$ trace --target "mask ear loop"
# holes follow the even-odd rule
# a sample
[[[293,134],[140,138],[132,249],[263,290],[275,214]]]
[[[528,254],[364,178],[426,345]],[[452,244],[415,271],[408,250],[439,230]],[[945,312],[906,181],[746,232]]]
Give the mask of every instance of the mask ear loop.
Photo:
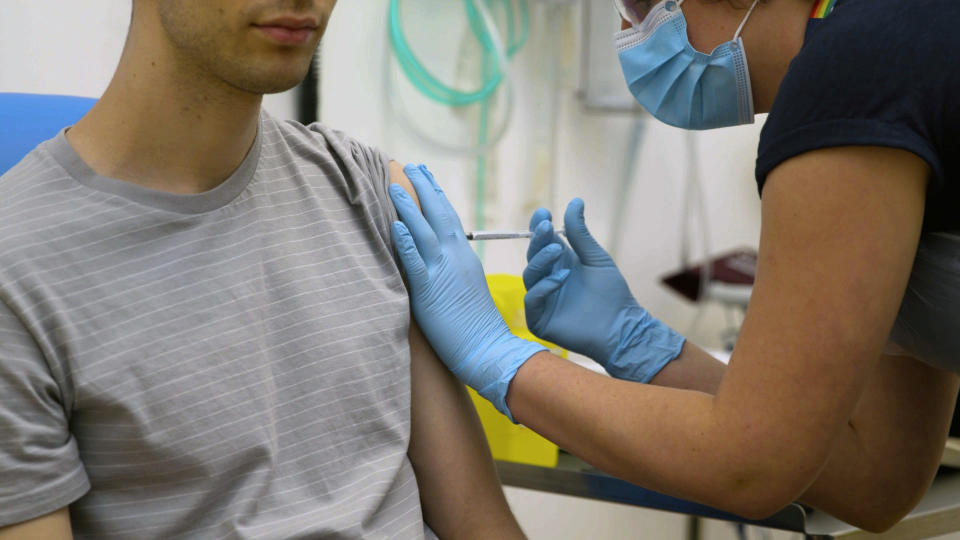
[[[736,42],[739,39],[743,29],[747,21],[759,2],[759,0],[754,0],[753,4],[751,5],[741,23],[737,29],[733,38],[732,41]]]

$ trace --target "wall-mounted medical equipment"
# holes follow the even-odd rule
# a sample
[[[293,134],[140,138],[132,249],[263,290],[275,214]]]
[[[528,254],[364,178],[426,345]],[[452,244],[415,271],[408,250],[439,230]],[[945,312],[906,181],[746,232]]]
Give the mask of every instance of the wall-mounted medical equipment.
[[[482,229],[485,225],[489,175],[488,156],[502,138],[511,119],[514,98],[507,66],[509,60],[523,48],[529,35],[530,17],[527,0],[463,0],[457,3],[446,0],[390,0],[388,7],[388,27],[391,55],[403,76],[401,81],[396,80],[390,65],[386,66],[384,78],[393,112],[407,130],[428,146],[476,160],[473,225]]]

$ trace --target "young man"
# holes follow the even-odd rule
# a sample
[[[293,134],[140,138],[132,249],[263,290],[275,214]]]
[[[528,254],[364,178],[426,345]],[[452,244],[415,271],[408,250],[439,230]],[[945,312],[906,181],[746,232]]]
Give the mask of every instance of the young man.
[[[291,88],[304,76],[336,0],[134,0],[130,33],[113,81],[96,106],[77,124],[36,149],[0,180],[0,538],[173,538],[319,538],[522,537],[503,497],[479,424],[462,387],[442,365],[410,318],[407,294],[391,248],[390,225],[395,215],[386,190],[391,181],[410,185],[400,169],[377,152],[325,127],[279,122],[261,110],[261,95]]]

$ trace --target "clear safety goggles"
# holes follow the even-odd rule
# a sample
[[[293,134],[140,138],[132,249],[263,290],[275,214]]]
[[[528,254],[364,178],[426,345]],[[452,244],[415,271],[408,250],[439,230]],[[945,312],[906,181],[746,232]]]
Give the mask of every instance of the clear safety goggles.
[[[660,0],[614,0],[614,4],[622,18],[635,25],[639,25],[651,10]]]

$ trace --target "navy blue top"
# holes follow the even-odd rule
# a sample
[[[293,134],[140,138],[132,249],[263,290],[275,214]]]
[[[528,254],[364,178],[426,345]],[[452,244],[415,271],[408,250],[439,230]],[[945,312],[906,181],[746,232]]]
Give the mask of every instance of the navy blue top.
[[[821,148],[854,145],[893,147],[911,151],[926,161],[931,168],[924,227],[926,231],[960,231],[960,33],[956,29],[960,16],[960,2],[953,0],[839,0],[829,17],[809,20],[803,47],[790,65],[761,134],[755,177],[761,191],[768,174],[782,162],[801,153]]]

